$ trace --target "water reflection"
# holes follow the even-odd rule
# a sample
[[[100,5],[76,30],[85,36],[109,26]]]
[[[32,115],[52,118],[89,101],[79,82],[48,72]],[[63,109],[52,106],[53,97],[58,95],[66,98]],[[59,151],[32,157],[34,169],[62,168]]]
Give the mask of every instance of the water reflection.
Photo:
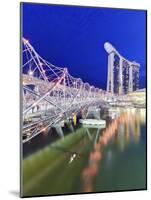
[[[141,134],[140,130],[140,126],[146,123],[145,115],[145,109],[129,109],[125,110],[121,110],[121,114],[111,122],[108,126],[103,132],[103,134],[99,136],[98,141],[98,143],[94,142],[94,146],[92,151],[90,152],[88,160],[88,164],[86,168],[84,168],[81,174],[83,186],[83,192],[91,192],[95,191],[95,181],[97,176],[100,171],[101,161],[103,157],[103,153],[106,146],[112,141],[113,141],[117,144],[118,148],[122,151],[126,148],[129,143],[134,143],[138,144],[140,140],[140,136]],[[109,161],[112,157],[112,151],[109,151],[107,155]]]
[[[106,115],[107,123],[107,127],[103,129],[102,128],[82,127],[78,128],[71,134],[67,134],[64,139],[60,139],[55,142],[51,143],[51,138],[44,133],[41,137],[42,138],[38,144],[41,144],[42,139],[49,140],[48,145],[40,150],[24,159],[23,166],[23,184],[24,194],[27,195],[60,194],[65,194],[98,191],[108,191],[120,189],[136,189],[144,187],[145,177],[145,130],[146,126],[145,121],[145,110],[135,109],[120,109],[118,115],[113,115],[108,122],[109,117]],[[142,131],[144,134],[144,139],[142,136]]]

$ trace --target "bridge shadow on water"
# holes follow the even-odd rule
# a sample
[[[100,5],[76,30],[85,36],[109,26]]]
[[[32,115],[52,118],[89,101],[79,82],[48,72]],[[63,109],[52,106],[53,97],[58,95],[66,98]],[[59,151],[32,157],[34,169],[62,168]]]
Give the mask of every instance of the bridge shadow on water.
[[[48,145],[53,143],[62,138],[58,135],[58,134],[55,128],[51,128],[48,132],[43,132],[35,137],[29,141],[23,144],[23,158],[25,158],[34,153],[37,152],[37,151],[42,149]],[[65,125],[66,126],[62,127],[62,130],[65,137],[67,135],[73,133],[82,126],[79,125],[81,124],[77,124],[77,125],[73,127],[73,131],[71,133],[71,129],[65,124]]]

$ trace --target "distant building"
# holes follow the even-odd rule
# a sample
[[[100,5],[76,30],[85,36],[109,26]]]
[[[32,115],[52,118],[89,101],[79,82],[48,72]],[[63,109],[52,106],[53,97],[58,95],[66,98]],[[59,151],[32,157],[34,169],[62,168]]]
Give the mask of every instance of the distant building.
[[[134,62],[132,66],[132,70],[133,84],[133,91],[135,91],[139,89],[139,66],[136,62],[136,65]]]
[[[116,94],[126,94],[130,92],[135,91],[138,89],[139,89],[139,71],[140,65],[134,61],[133,62],[129,61],[119,54],[119,52],[108,42],[104,44],[104,47],[108,54],[108,69],[107,88],[107,92],[110,92]]]
[[[137,90],[134,92],[130,92],[127,96],[130,100],[131,98],[131,102],[133,102],[135,104],[139,105],[143,107],[146,107],[146,89],[144,88],[142,89]]]

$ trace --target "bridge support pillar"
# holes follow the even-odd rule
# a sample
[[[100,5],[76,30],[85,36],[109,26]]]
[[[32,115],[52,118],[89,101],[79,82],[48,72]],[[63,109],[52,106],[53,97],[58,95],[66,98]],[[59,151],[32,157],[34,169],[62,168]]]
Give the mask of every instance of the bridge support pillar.
[[[64,134],[61,126],[55,126],[55,129],[58,135],[62,138],[64,138]]]

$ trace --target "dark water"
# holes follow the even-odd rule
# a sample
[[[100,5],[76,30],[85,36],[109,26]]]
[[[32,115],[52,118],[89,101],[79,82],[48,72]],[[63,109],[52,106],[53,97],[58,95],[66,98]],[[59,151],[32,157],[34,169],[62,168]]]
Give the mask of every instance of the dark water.
[[[47,145],[40,150],[24,159],[23,164],[23,190],[24,196],[41,195],[66,194],[75,193],[93,192],[116,191],[125,190],[146,189],[146,116],[145,109],[127,109],[121,110],[119,116],[114,116],[112,120],[110,118],[113,113],[103,115],[107,120],[107,126],[105,129],[87,128],[78,128],[75,132],[65,136],[66,137],[50,144],[49,139]]]

